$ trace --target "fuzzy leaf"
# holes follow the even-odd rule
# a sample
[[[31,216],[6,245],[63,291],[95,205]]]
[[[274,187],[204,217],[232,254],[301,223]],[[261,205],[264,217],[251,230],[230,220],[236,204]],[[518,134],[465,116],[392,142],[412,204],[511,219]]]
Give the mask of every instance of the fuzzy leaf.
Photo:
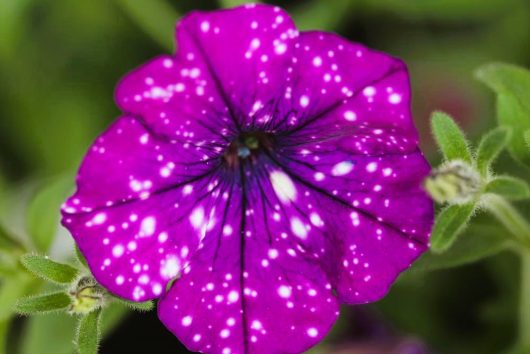
[[[32,254],[26,254],[21,257],[21,263],[31,272],[37,276],[50,281],[61,284],[69,284],[78,276],[78,270],[68,265],[53,261],[46,257]]]
[[[482,176],[486,176],[491,165],[507,144],[509,140],[509,130],[504,127],[498,127],[484,135],[479,144],[477,152],[476,162],[478,170]]]
[[[523,68],[507,64],[498,63],[496,64],[490,64],[480,67],[476,73],[477,77],[497,93],[497,117],[500,125],[510,127],[513,132],[508,145],[508,149],[514,158],[525,164],[530,165],[530,151],[526,145],[524,135],[526,131],[530,130],[530,71]]]
[[[67,293],[59,292],[55,293],[24,298],[18,301],[15,307],[15,311],[20,314],[27,315],[32,315],[46,313],[56,311],[67,308],[71,304],[71,300]]]
[[[451,247],[451,246],[458,236],[465,228],[469,220],[473,213],[475,207],[475,203],[467,203],[469,204],[457,205],[451,205],[442,210],[436,218],[436,221],[432,232],[431,241],[431,248],[433,252],[439,253],[444,251]]]
[[[79,354],[97,354],[100,338],[100,327],[101,309],[91,312],[84,316],[80,318],[79,325],[77,335],[76,343]]]
[[[464,134],[454,120],[448,115],[442,112],[434,112],[432,115],[432,126],[433,134],[446,160],[462,160],[470,164],[472,160],[468,144]]]
[[[154,305],[152,301],[139,302],[134,302],[125,300],[121,298],[115,297],[116,301],[121,304],[124,305],[133,310],[143,312],[147,312],[151,311],[154,307]]]
[[[38,191],[28,206],[26,223],[28,232],[37,250],[43,252],[47,252],[55,236],[59,226],[60,211],[60,205],[68,195],[72,188],[72,180],[71,176],[64,175],[54,180]]]
[[[530,198],[530,187],[527,182],[521,179],[509,176],[499,176],[490,181],[487,185],[485,189],[486,193],[493,193],[504,197],[511,200],[521,200]]]
[[[529,130],[524,133],[524,138],[528,149],[530,150],[530,130]]]

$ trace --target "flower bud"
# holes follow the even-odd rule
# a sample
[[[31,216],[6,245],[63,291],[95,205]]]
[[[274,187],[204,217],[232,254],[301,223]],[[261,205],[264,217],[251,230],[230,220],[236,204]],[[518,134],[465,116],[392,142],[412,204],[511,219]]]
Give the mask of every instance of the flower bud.
[[[436,169],[434,169],[424,182],[424,188],[436,202],[440,203],[459,204],[464,204],[474,199],[477,195],[480,189],[481,184],[481,180],[479,175],[472,166],[462,161],[455,160],[442,165]]]
[[[73,314],[85,315],[103,306],[104,305],[106,292],[92,277],[81,277],[75,284],[69,293],[72,298],[72,303],[68,311]]]

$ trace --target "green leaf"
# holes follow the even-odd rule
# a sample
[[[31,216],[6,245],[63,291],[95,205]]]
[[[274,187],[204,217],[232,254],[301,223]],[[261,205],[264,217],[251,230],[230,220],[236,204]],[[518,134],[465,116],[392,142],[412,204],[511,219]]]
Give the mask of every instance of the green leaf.
[[[464,134],[452,118],[448,115],[442,112],[434,112],[432,115],[432,126],[433,134],[446,160],[450,161],[453,160],[462,160],[468,163],[472,162],[471,154]]]
[[[326,1],[314,0],[312,1],[305,1],[301,2],[290,12],[297,27],[301,30],[312,30],[316,29],[325,30],[333,30],[339,27],[339,26],[351,13],[350,9],[352,8],[354,2],[349,0],[342,0]]]
[[[504,127],[497,127],[483,136],[478,147],[476,160],[477,168],[482,176],[487,176],[491,165],[500,153],[507,145],[509,138],[509,130]]]
[[[43,354],[71,354],[75,352],[75,346],[72,340],[76,337],[77,317],[64,313],[58,313],[48,316],[36,316],[28,318],[28,323],[23,334],[20,353]],[[101,317],[101,328],[102,336],[106,335],[116,328],[129,312],[126,307],[117,303],[111,303],[103,311]]]
[[[530,150],[530,130],[529,130],[524,133],[524,138],[528,149]]]
[[[68,265],[55,262],[44,256],[32,254],[26,254],[21,257],[21,263],[31,272],[37,276],[50,281],[61,284],[69,284],[78,276],[78,270]]]
[[[73,179],[70,175],[64,175],[57,178],[43,187],[35,196],[28,206],[27,215],[27,230],[37,250],[47,252],[58,230],[60,214],[60,207],[73,187],[72,183]]]
[[[80,264],[86,268],[88,268],[88,264],[85,257],[83,255],[80,251],[79,247],[76,244],[75,249],[76,258]]]
[[[530,130],[530,71],[523,68],[512,65],[500,63],[495,63],[482,66],[476,72],[476,77],[497,93],[497,117],[500,125],[510,127],[512,131],[512,135],[508,145],[508,149],[515,159],[525,164],[530,165],[530,151],[526,145],[524,135],[526,131]]]
[[[100,329],[101,309],[92,312],[80,318],[77,334],[76,343],[79,354],[97,354],[100,338]]]
[[[173,7],[169,5],[169,2],[164,0],[115,0],[141,28],[164,48],[170,51],[174,51],[174,29],[179,15]]]
[[[4,321],[0,321],[0,354],[7,354],[6,348],[7,346],[7,337],[9,329],[9,325],[10,321],[6,320],[2,320]]]
[[[67,293],[61,292],[49,294],[29,297],[27,297],[19,300],[15,307],[15,311],[20,314],[27,315],[33,315],[40,314],[57,311],[63,309],[67,308],[71,303],[71,299]]]
[[[121,321],[123,321],[130,312],[128,308],[116,302],[108,305],[104,310],[102,314],[101,325],[101,331],[103,336],[105,336],[111,332],[119,325]]]
[[[498,253],[508,248],[513,242],[505,236],[506,230],[498,225],[493,223],[489,224],[481,222],[480,224],[473,222],[462,236],[457,238],[450,249],[443,253],[439,254],[428,252],[412,265],[412,269],[418,271],[431,271],[456,267],[476,262],[480,260]]]
[[[221,7],[226,8],[230,8],[239,6],[250,3],[246,0],[219,0],[219,3]],[[252,3],[258,3],[261,1],[252,1]]]
[[[521,179],[509,176],[499,176],[488,182],[485,188],[485,192],[499,195],[511,200],[521,200],[530,198],[530,187],[527,182]]]
[[[451,205],[442,210],[436,218],[431,237],[431,248],[433,252],[439,253],[444,251],[451,247],[451,246],[459,234],[464,230],[472,215],[475,208],[474,202],[461,205]]]
[[[17,276],[6,279],[3,280],[0,286],[0,321],[7,320],[13,316],[15,305],[19,298],[29,293],[34,284],[34,279],[26,274],[18,274]]]
[[[17,238],[10,234],[10,233],[4,226],[0,224],[0,250],[3,250],[10,251],[16,248],[23,248],[22,244],[17,240]]]
[[[113,298],[119,303],[124,305],[133,310],[142,312],[146,312],[151,311],[154,307],[154,305],[152,301],[140,302],[136,302],[128,301],[124,299],[116,297]]]
[[[73,343],[73,339],[75,335],[76,323],[76,318],[65,313],[59,312],[52,315],[44,316],[34,316],[27,318],[27,323],[24,329],[20,343],[20,353],[43,354],[71,354],[75,352],[75,347]]]

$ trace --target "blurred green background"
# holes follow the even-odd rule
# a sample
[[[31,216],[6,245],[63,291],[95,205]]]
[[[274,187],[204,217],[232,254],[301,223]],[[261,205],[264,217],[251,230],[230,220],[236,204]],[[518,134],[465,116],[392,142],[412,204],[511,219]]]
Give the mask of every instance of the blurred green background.
[[[196,9],[210,10],[237,4],[242,1],[144,0],[0,0],[0,222],[5,229],[19,237],[25,248],[47,253],[64,260],[72,256],[72,244],[66,232],[58,227],[59,205],[72,188],[75,171],[90,143],[119,113],[113,102],[113,90],[120,77],[153,56],[174,51],[173,28],[181,14]],[[438,109],[452,114],[472,138],[494,125],[494,95],[473,78],[473,70],[480,65],[492,61],[504,61],[528,67],[530,63],[530,2],[522,0],[293,0],[289,1],[267,1],[287,8],[300,28],[336,31],[350,39],[403,58],[409,65],[414,93],[413,107],[424,150],[432,163],[439,161],[428,128],[430,111]],[[516,338],[519,260],[509,251],[495,253],[502,245],[495,240],[494,246],[484,250],[483,256],[494,255],[468,265],[459,265],[474,260],[458,258],[458,249],[440,259],[432,257],[423,260],[397,283],[387,298],[377,304],[344,309],[342,318],[329,338],[314,353],[503,353]],[[34,292],[41,284],[22,274],[10,276],[0,270],[0,354],[6,341],[8,354],[72,354],[73,321],[60,315],[14,320],[10,309],[17,296]],[[108,333],[102,347],[102,353],[187,353],[156,319],[156,314],[131,315],[117,325],[125,313],[117,310],[115,320],[108,319]],[[485,217],[479,218],[459,242],[458,248],[467,248],[470,238],[490,240],[505,232]],[[430,271],[425,268],[445,268],[455,265],[460,267]],[[519,204],[524,209],[530,215],[529,205]]]

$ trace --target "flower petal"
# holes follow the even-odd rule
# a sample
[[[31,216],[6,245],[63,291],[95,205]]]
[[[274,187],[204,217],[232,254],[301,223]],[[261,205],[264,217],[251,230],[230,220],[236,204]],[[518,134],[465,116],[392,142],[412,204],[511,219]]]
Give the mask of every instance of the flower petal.
[[[211,78],[230,113],[237,121],[238,127],[247,128],[253,126],[258,118],[264,120],[267,113],[272,114],[277,106],[278,92],[281,92],[292,63],[291,58],[298,32],[288,14],[279,8],[271,6],[251,4],[232,9],[207,13],[195,12],[182,19],[177,28],[178,56],[195,56],[197,67]]]
[[[85,158],[77,179],[78,190],[63,206],[63,224],[72,234],[89,264],[92,272],[98,281],[114,293],[131,300],[140,301],[159,296],[168,281],[177,276],[197,248],[205,232],[199,219],[209,214],[218,189],[218,178],[211,172],[216,170],[208,162],[197,164],[198,156],[204,153],[196,147],[184,147],[150,132],[137,118],[122,117],[101,136],[96,141]]]
[[[192,55],[185,55],[181,52],[178,56],[161,56],[154,59],[130,73],[122,79],[116,90],[116,102],[123,111],[134,116],[140,116],[154,130],[171,138],[178,138],[181,142],[207,143],[213,146],[224,146],[229,142],[225,136],[233,134],[235,129],[226,106],[215,88],[215,83],[205,71],[204,65]]]
[[[206,237],[207,243],[180,279],[174,283],[170,291],[159,302],[158,314],[162,321],[190,350],[212,353],[296,353],[305,351],[326,335],[338,314],[338,305],[324,274],[317,264],[307,260],[294,247],[293,239],[285,239],[273,231],[268,233],[267,219],[269,211],[262,209],[262,196],[260,191],[250,188],[242,196],[240,190],[235,191],[228,205],[227,223],[218,223],[217,232],[211,230]],[[245,212],[245,221],[241,222],[242,207]]]
[[[298,50],[296,54],[297,64],[293,72],[290,107],[298,112],[294,129],[321,133],[324,127],[327,134],[350,128],[394,129],[411,138],[413,144],[417,143],[417,135],[411,118],[410,107],[410,88],[406,66],[403,62],[386,54],[369,49],[359,44],[352,43],[332,33],[316,32],[305,32],[300,34]]]
[[[380,164],[374,168],[370,164],[373,158],[362,156],[351,156],[347,163],[343,163],[341,152],[329,151],[329,156],[322,154],[310,155],[321,159],[308,159],[302,163],[296,163],[284,153],[279,156],[271,156],[275,164],[267,167],[269,181],[262,180],[256,189],[262,190],[263,206],[271,209],[266,223],[272,242],[279,238],[289,239],[296,244],[290,248],[305,250],[305,257],[319,264],[326,274],[341,301],[347,303],[364,303],[377,300],[384,296],[398,275],[426,250],[433,219],[433,203],[420,188],[422,178],[430,169],[421,154],[417,153],[379,158]],[[320,171],[326,172],[325,177],[313,177]],[[338,160],[333,160],[334,154],[338,154]],[[390,172],[386,166],[392,166]]]

